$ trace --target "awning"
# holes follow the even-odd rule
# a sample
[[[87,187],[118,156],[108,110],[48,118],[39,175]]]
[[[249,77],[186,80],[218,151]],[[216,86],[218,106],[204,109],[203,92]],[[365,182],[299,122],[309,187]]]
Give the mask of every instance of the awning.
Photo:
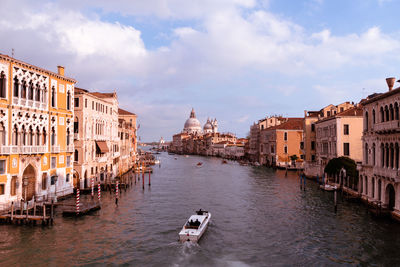
[[[101,153],[105,153],[109,152],[109,149],[107,145],[106,141],[96,141],[96,144],[98,148],[101,152]]]

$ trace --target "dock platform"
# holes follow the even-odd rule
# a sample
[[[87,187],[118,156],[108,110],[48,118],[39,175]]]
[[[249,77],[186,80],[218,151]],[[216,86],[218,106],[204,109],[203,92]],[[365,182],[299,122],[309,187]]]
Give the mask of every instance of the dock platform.
[[[100,202],[90,202],[86,203],[80,203],[79,208],[79,212],[77,212],[75,204],[66,205],[60,206],[62,213],[63,216],[69,216],[69,217],[73,216],[78,217],[76,216],[81,216],[86,215],[91,212],[94,211],[101,209],[101,205]]]

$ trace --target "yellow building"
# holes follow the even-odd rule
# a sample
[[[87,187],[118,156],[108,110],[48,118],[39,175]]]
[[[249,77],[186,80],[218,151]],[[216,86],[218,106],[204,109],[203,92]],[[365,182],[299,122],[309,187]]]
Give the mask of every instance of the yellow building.
[[[12,201],[19,202],[23,199],[30,200],[34,199],[39,201],[57,196],[67,195],[73,192],[72,180],[73,130],[73,96],[75,80],[64,76],[64,67],[58,66],[58,74],[15,59],[5,55],[0,55],[0,204],[0,208],[6,208]]]

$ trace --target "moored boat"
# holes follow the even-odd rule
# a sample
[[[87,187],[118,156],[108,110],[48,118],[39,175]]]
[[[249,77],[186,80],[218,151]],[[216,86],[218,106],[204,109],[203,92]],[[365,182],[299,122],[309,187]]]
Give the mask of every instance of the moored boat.
[[[337,187],[335,186],[333,186],[329,184],[322,184],[324,185],[320,185],[320,188],[326,191],[333,191],[337,189]]]
[[[202,162],[198,162],[197,165],[197,167],[201,167],[202,166]]]
[[[207,211],[202,211],[201,209],[198,211],[196,211],[196,214],[191,216],[190,217],[183,227],[179,234],[180,241],[183,242],[189,241],[196,242],[201,238],[205,231],[207,227],[211,217],[211,213]]]

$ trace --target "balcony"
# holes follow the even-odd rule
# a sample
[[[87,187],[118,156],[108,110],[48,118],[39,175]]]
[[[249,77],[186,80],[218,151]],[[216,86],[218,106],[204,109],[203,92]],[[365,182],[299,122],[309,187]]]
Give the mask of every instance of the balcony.
[[[384,134],[389,133],[400,132],[400,122],[396,120],[394,121],[390,121],[374,124],[376,125],[372,125],[372,129],[379,134]]]
[[[1,147],[0,148],[0,153],[3,154],[42,154],[47,152],[47,146],[3,146]]]
[[[14,97],[12,99],[12,104],[16,105],[23,106],[40,109],[45,110],[47,109],[47,105],[46,103],[42,103],[34,100],[28,100],[24,98]]]
[[[60,151],[60,146],[53,145],[52,147],[51,145],[51,153],[59,153]]]
[[[376,166],[374,167],[373,168],[373,172],[375,175],[387,177],[396,182],[400,181],[400,177],[398,177],[400,173],[400,171],[397,169],[388,168]]]
[[[67,145],[67,147],[66,151],[69,152],[74,152],[74,146],[72,143],[71,145]]]
[[[108,162],[107,161],[107,157],[103,156],[104,157],[100,157],[96,158],[97,162],[102,163]]]

